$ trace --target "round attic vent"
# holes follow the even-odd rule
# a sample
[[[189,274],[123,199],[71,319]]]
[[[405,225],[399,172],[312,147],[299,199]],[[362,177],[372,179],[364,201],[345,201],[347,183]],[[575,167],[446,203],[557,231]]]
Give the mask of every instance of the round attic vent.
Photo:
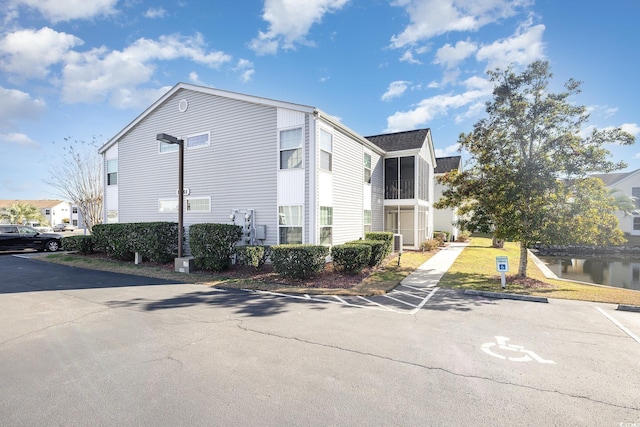
[[[178,106],[178,110],[181,112],[183,112],[187,111],[188,107],[188,101],[185,99],[181,99]]]

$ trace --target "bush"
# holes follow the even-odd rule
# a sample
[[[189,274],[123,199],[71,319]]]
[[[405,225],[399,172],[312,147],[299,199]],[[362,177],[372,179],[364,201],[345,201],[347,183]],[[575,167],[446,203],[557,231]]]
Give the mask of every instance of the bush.
[[[469,240],[470,236],[469,234],[465,232],[460,232],[462,233],[459,233],[456,239],[457,242],[466,242]]]
[[[238,261],[238,265],[243,265],[252,266],[258,268],[263,266],[269,256],[270,252],[270,246],[258,246],[248,245],[246,246],[236,246],[235,251]]]
[[[371,247],[371,252],[370,257],[368,263],[369,266],[373,267],[381,264],[386,257],[391,251],[387,252],[389,247],[386,241],[378,240],[359,240],[347,242],[347,244],[354,245],[365,245]]]
[[[435,231],[433,234],[433,238],[439,241],[440,245],[438,246],[444,246],[447,241],[448,243],[450,237],[448,232],[442,231]]]
[[[360,273],[364,267],[368,264],[371,257],[371,250],[372,246],[363,244],[345,244],[341,245],[336,245],[331,248],[331,255],[333,259],[334,268],[351,273]]]
[[[228,269],[231,263],[231,257],[234,253],[234,247],[236,243],[242,235],[242,227],[230,224],[223,224],[204,223],[190,225],[189,233],[191,252],[194,257],[194,262],[196,267],[216,271],[222,271]]]
[[[90,235],[87,236],[83,235],[76,236],[70,236],[62,238],[62,248],[67,251],[76,251],[82,254],[90,254],[94,252],[94,244],[93,237]]]
[[[432,251],[436,249],[436,248],[440,246],[440,241],[436,239],[427,239],[421,243],[420,248],[423,252],[428,251]]]
[[[96,224],[92,229],[94,242],[94,249],[105,253],[109,256],[122,260],[133,260],[137,251],[143,258],[154,262],[165,263],[171,260],[177,251],[178,233],[178,227],[176,223],[168,222],[149,222],[141,223]]]
[[[369,240],[384,241],[386,245],[384,249],[384,253],[381,259],[386,258],[392,252],[393,246],[394,237],[393,233],[389,232],[369,232],[365,234],[365,240]]]
[[[307,278],[322,271],[326,262],[326,257],[329,252],[329,248],[321,245],[297,244],[287,244],[283,245],[271,246],[271,260],[275,270],[279,274],[286,277],[301,278]]]

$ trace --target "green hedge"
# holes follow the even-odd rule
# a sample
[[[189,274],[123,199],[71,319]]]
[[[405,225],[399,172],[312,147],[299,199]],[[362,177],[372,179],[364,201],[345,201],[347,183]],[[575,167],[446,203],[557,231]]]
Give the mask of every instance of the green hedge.
[[[370,256],[368,261],[368,265],[372,267],[375,266],[380,265],[387,255],[388,245],[386,241],[378,240],[358,240],[354,241],[347,242],[347,244],[352,245],[365,245],[371,247]]]
[[[307,278],[322,271],[326,262],[326,257],[329,253],[329,248],[321,245],[297,244],[288,244],[284,245],[271,246],[271,260],[275,270],[279,274],[286,277],[301,278]]]
[[[259,246],[251,245],[244,246],[236,246],[235,251],[237,257],[237,261],[239,265],[243,265],[252,266],[258,268],[263,266],[269,256],[271,251],[269,246],[257,245]]]
[[[67,251],[76,251],[82,254],[90,254],[94,252],[94,241],[92,235],[78,235],[76,236],[70,236],[62,238],[62,248]]]
[[[228,269],[231,263],[231,258],[234,253],[234,247],[236,243],[242,236],[242,227],[229,224],[201,223],[203,224],[192,224],[189,229],[190,246],[196,267],[216,271],[222,271]]]
[[[365,240],[369,240],[384,241],[386,244],[382,258],[383,259],[387,257],[392,252],[393,246],[394,237],[393,233],[389,232],[369,232],[365,234]]]
[[[123,260],[133,260],[136,252],[140,253],[144,259],[154,262],[165,263],[170,261],[177,251],[178,235],[178,227],[176,223],[168,222],[147,222],[141,223],[96,224],[92,229],[92,233],[94,244],[94,250],[105,252],[108,256]]]
[[[331,254],[333,261],[334,268],[351,273],[359,273],[369,263],[371,256],[372,246],[365,244],[344,244],[340,245],[334,245],[331,249]]]

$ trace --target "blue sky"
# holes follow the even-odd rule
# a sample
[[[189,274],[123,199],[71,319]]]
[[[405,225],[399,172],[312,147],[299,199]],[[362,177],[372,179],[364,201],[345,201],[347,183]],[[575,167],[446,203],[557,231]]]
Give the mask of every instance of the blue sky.
[[[537,59],[549,60],[554,77],[552,90],[560,91],[564,82],[572,77],[583,82],[581,94],[572,101],[590,108],[590,126],[601,128],[620,126],[638,137],[640,133],[638,65],[640,61],[639,0],[623,0],[574,2],[553,0],[319,0],[162,1],[124,0],[0,0],[0,199],[56,198],[58,194],[45,183],[56,163],[61,160],[66,139],[103,143],[125,126],[173,85],[181,81],[317,107],[339,118],[346,125],[364,136],[430,126],[438,156],[456,155],[458,134],[469,131],[484,112],[484,103],[490,98],[491,88],[486,79],[486,70],[513,64],[520,68]],[[610,146],[614,160],[626,160],[631,171],[640,168],[640,143],[630,147]]]

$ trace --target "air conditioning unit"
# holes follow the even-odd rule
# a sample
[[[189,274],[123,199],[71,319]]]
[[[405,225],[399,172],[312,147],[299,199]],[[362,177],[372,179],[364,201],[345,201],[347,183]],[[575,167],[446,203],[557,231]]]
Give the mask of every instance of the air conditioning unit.
[[[395,252],[402,253],[403,243],[403,238],[402,234],[394,234],[393,237],[393,251]]]

